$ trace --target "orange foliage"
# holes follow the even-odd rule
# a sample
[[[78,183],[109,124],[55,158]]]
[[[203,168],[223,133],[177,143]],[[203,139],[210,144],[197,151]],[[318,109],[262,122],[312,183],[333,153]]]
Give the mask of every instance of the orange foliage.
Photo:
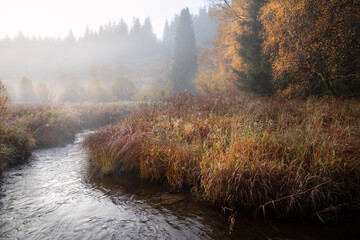
[[[6,90],[2,82],[0,80],[0,121],[2,117],[3,118],[7,111],[7,109],[6,102],[8,98],[7,94],[2,94],[7,92],[6,91]]]
[[[298,99],[286,101],[282,98],[258,97],[251,97],[238,94],[228,95],[224,94],[188,96],[184,94],[168,97],[164,102],[140,109],[115,126],[108,126],[87,136],[82,145],[89,151],[93,165],[106,174],[122,171],[136,171],[145,179],[167,183],[175,190],[191,190],[199,193],[207,200],[215,204],[255,213],[272,213],[279,217],[306,215],[324,210],[331,206],[337,210],[360,197],[360,166],[359,157],[360,135],[358,126],[360,122],[360,101],[312,98],[306,101]]]
[[[247,14],[247,10],[250,0],[236,0],[232,2],[231,7],[223,4],[223,3],[214,4],[214,8],[212,11],[212,15],[218,20],[219,24],[217,36],[214,41],[214,47],[211,51],[207,50],[202,52],[199,57],[199,71],[200,73],[195,82],[198,91],[203,92],[226,92],[231,91],[236,88],[234,83],[237,81],[237,77],[233,70],[240,71],[245,71],[247,67],[243,62],[238,52],[241,47],[237,39],[243,30],[240,20],[244,20],[248,18]]]
[[[353,79],[359,84],[359,71],[360,63],[359,52],[360,46],[358,25],[360,21],[360,2],[351,0],[269,0],[262,9],[262,13],[260,18],[264,27],[264,52],[272,57],[272,65],[275,79],[279,84],[285,76],[291,76],[291,81],[285,84],[287,93],[302,91],[308,94],[327,93],[335,94],[351,90],[351,86],[349,89],[343,89],[344,82]]]

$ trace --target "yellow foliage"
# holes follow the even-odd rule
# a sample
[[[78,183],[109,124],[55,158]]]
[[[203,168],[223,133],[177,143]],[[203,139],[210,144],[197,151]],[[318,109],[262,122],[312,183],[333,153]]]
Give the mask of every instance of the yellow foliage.
[[[7,109],[6,103],[8,98],[7,93],[6,95],[6,90],[2,82],[0,80],[0,120],[6,115]]]
[[[206,71],[201,72],[194,81],[197,89],[197,91],[204,93],[215,93],[213,92],[222,93],[230,92],[234,89],[235,85],[234,82],[231,81],[228,76],[225,72],[217,71],[206,70]]]
[[[264,27],[264,44],[263,48],[265,53],[271,56],[273,72],[276,82],[286,75],[291,74],[293,80],[292,84],[298,84],[304,91],[307,88],[324,88],[328,91],[334,92],[336,82],[346,78],[355,78],[354,69],[359,68],[355,64],[359,64],[358,57],[355,51],[359,51],[359,31],[357,27],[360,21],[360,6],[359,1],[345,0],[270,0],[263,6],[260,19]]]

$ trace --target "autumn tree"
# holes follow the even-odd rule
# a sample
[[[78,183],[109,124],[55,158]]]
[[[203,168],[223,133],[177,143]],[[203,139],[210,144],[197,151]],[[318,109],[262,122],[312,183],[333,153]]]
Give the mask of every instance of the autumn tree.
[[[228,80],[237,82],[237,86],[242,90],[262,94],[270,94],[273,92],[271,66],[267,57],[262,52],[262,39],[261,34],[263,26],[259,19],[260,10],[266,0],[235,0],[231,1],[223,0],[214,1],[213,9],[214,14],[220,23],[218,30],[218,34],[215,41],[215,47],[217,56],[222,59],[222,65],[227,65],[228,70],[221,66],[222,71],[226,70]],[[216,77],[218,76],[213,74],[211,75]]]
[[[37,83],[35,88],[35,92],[37,100],[37,102],[42,103],[42,104],[49,103],[51,100],[51,93],[49,89],[46,84],[45,84],[41,82],[39,83]]]
[[[327,94],[360,96],[360,33],[359,29],[360,17],[360,1],[346,0],[269,0],[262,10],[261,21],[264,26],[264,52],[271,56],[272,66],[276,83],[284,93],[294,94],[304,96],[316,94]]]
[[[84,101],[85,96],[84,96],[86,91],[85,90],[83,86],[81,85],[76,81],[74,81],[64,84],[62,84],[62,90],[58,98],[59,101],[62,102],[72,103],[76,102],[80,102]]]
[[[173,62],[171,73],[171,79],[174,84],[174,91],[180,91],[184,90],[192,92],[196,90],[193,81],[197,72],[197,60],[196,45],[195,34],[194,30],[193,21],[188,8],[182,10],[180,16],[175,39],[174,53],[174,57]]]
[[[194,81],[196,88],[198,92],[215,93],[225,93],[232,92],[237,89],[236,82],[236,76],[231,68],[231,61],[225,58],[224,55],[228,49],[221,44],[217,44],[212,50],[205,48],[201,49],[198,60],[199,73]]]
[[[0,120],[4,117],[7,111],[7,107],[6,104],[8,97],[6,93],[7,93],[5,88],[1,80],[0,82]]]
[[[113,99],[117,101],[130,100],[134,97],[135,91],[135,86],[134,82],[130,79],[124,78],[125,77],[121,77],[116,79],[111,83],[111,90],[113,98]]]
[[[25,76],[21,79],[21,80],[19,84],[19,97],[20,102],[26,103],[30,103],[34,101],[34,95],[33,84],[31,79]]]

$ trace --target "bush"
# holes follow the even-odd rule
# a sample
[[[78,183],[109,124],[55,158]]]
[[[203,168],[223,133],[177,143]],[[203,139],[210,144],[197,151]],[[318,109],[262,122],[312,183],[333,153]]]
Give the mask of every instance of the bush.
[[[51,109],[49,108],[37,113],[32,114],[25,117],[22,120],[29,132],[33,134],[36,141],[36,147],[52,147],[62,145],[66,143],[69,143],[75,140],[75,135],[78,131],[80,123],[74,112],[68,111]]]
[[[12,126],[4,124],[0,124],[0,173],[8,165],[10,165],[15,162],[24,160],[26,157],[30,156],[32,151],[34,147],[34,140],[24,127],[20,125],[14,125]]]

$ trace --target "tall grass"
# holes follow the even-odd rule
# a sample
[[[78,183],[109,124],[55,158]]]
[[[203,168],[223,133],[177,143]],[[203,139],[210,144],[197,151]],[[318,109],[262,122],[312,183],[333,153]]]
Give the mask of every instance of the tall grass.
[[[53,147],[72,142],[75,138],[76,133],[82,129],[91,129],[117,122],[126,116],[135,105],[133,104],[117,103],[119,104],[91,104],[53,105],[40,105],[36,104],[30,105],[10,105],[10,117],[9,122],[14,123],[20,122],[33,136],[35,138],[37,147]]]
[[[145,179],[167,183],[175,190],[191,190],[200,193],[204,199],[215,204],[238,210],[259,214],[273,214],[279,217],[304,216],[314,213],[325,215],[329,210],[336,210],[354,203],[359,203],[360,189],[360,102],[353,100],[311,98],[307,100],[287,100],[280,98],[266,98],[232,95],[233,96],[205,95],[189,96],[181,94],[169,98],[163,103],[144,108],[132,114],[122,122],[114,126],[108,126],[88,136],[82,146],[88,149],[93,163],[106,174],[120,170],[131,171],[135,170]]]
[[[40,148],[60,146],[72,142],[75,138],[76,133],[82,129],[94,128],[119,121],[127,115],[133,109],[137,106],[135,103],[114,103],[110,104],[91,104],[53,105],[38,105],[34,104],[14,105],[9,105],[9,114],[5,121],[0,122],[0,172],[8,165],[19,160],[24,159],[30,155],[34,147]]]
[[[9,165],[22,160],[31,155],[31,153],[34,147],[34,140],[24,127],[20,125],[15,126],[13,125],[11,126],[4,123],[0,123],[0,173]]]

